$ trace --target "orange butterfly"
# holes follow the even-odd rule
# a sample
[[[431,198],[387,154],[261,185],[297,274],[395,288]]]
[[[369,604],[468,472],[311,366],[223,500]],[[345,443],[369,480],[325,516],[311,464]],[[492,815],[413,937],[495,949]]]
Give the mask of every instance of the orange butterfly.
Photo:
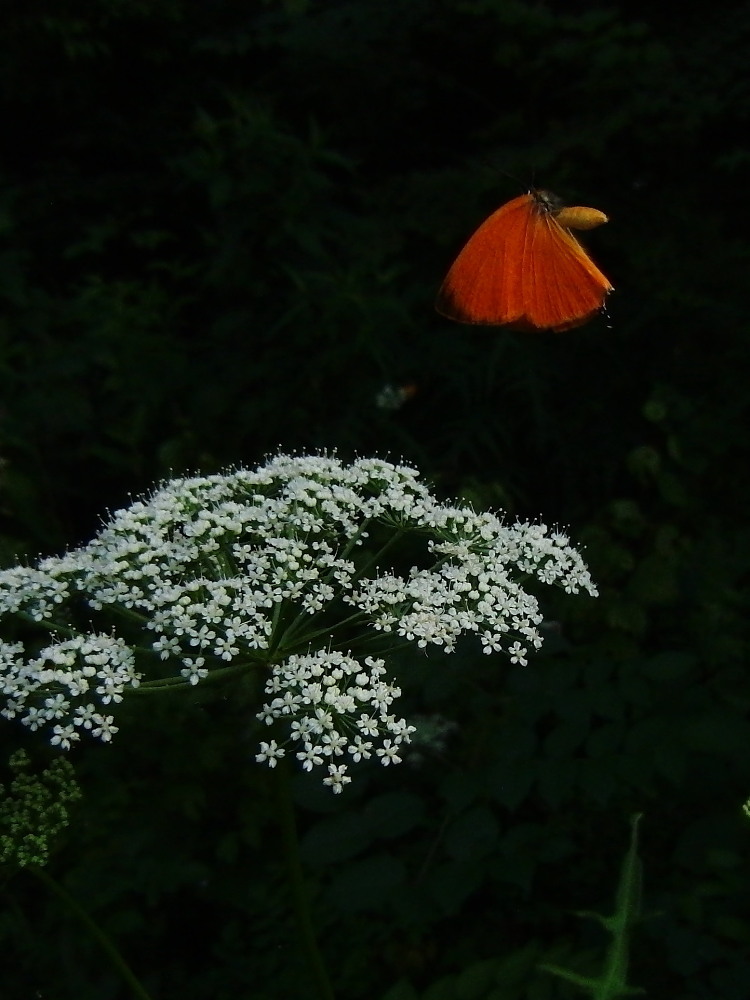
[[[438,293],[435,309],[445,316],[462,323],[493,325],[510,324],[519,329],[561,331],[583,324],[601,310],[607,295],[614,288],[570,231],[591,229],[608,221],[607,215],[595,209],[582,207],[565,207],[560,199],[549,191],[534,190],[503,205],[488,218],[471,237],[453,264]]]

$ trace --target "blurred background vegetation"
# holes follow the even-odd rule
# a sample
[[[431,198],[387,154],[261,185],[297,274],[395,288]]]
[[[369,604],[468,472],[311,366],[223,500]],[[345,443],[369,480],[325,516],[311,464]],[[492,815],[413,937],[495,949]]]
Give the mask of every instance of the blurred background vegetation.
[[[631,981],[658,998],[745,1000],[750,994],[750,826],[739,807],[750,791],[748,647],[748,283],[750,248],[747,225],[750,4],[681,6],[573,0],[565,5],[509,0],[34,0],[0,9],[0,504],[0,554],[5,564],[88,540],[105,514],[169,473],[255,463],[277,448],[391,456],[415,462],[441,493],[570,526],[603,593],[597,601],[544,595],[551,624],[544,651],[523,669],[465,651],[401,663],[405,714],[424,714],[448,728],[446,739],[397,769],[364,771],[340,799],[300,776],[296,789],[321,938],[341,998],[373,1000],[401,979],[428,996],[543,1000],[576,995],[570,986],[535,970],[541,960],[595,970],[607,938],[571,910],[609,911],[632,812],[641,811],[646,920],[635,934]],[[85,795],[67,843],[50,869],[113,937],[155,998],[302,998],[306,973],[297,964],[267,774],[256,765],[252,705],[183,699],[125,724],[114,745],[74,754]],[[435,291],[460,245],[484,216],[534,183],[607,213],[612,222],[585,241],[616,287],[605,319],[568,333],[531,335],[453,325],[432,311]],[[5,885],[0,926],[5,952],[3,997],[109,1000],[126,995],[112,971],[61,904],[22,875]],[[461,973],[488,959],[503,959],[500,993],[460,981]],[[416,388],[400,408],[379,406],[387,386]],[[4,750],[19,745],[18,726],[3,725]]]

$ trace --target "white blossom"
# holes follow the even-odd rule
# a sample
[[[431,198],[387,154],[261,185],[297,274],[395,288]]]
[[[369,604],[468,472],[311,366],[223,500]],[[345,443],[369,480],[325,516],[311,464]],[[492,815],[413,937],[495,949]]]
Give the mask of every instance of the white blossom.
[[[506,523],[500,516],[437,500],[411,467],[365,457],[346,464],[333,455],[295,456],[280,454],[256,469],[237,469],[215,475],[175,479],[111,515],[91,542],[64,555],[0,571],[0,619],[24,623],[10,634],[24,641],[0,641],[0,683],[5,701],[1,714],[34,730],[47,730],[53,743],[67,749],[85,733],[107,743],[118,730],[112,712],[137,685],[198,684],[214,672],[263,671],[266,701],[257,717],[283,736],[262,744],[258,759],[273,767],[290,741],[303,768],[326,767],[325,783],[338,793],[350,780],[347,763],[372,758],[396,764],[413,728],[390,711],[401,691],[388,677],[384,658],[359,656],[351,634],[377,642],[378,655],[402,640],[451,653],[462,636],[472,636],[485,654],[500,654],[521,665],[542,642],[539,603],[522,580],[557,586],[571,593],[597,594],[584,563],[565,535],[540,523]],[[406,572],[396,554],[401,533],[422,544],[422,558]]]
[[[260,763],[266,762],[271,768],[275,767],[279,759],[285,756],[285,749],[278,746],[274,739],[269,742],[261,742],[260,746],[260,750],[255,759]]]
[[[351,777],[346,773],[347,769],[347,765],[336,765],[330,764],[328,768],[329,775],[323,779],[323,783],[331,788],[335,794],[339,794],[343,791],[343,787],[352,781]]]

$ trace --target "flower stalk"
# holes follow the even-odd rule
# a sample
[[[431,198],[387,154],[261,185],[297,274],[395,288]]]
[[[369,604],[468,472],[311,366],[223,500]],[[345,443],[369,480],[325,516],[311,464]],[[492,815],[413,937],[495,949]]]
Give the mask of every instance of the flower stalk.
[[[75,916],[107,956],[109,960],[129,989],[136,1000],[151,1000],[150,996],[113,943],[101,928],[60,883],[47,873],[44,868],[34,866],[28,869],[33,875],[62,900],[65,905]]]
[[[334,993],[318,943],[311,912],[309,893],[301,861],[294,806],[291,791],[291,778],[286,761],[275,769],[274,780],[278,816],[288,882],[291,892],[293,910],[303,953],[309,967],[314,990],[320,1000],[334,1000]]]

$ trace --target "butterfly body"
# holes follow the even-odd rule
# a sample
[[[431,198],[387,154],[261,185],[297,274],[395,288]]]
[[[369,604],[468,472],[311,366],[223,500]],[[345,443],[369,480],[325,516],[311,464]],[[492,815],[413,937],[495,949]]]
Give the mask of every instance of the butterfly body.
[[[547,191],[533,191],[504,204],[480,226],[457,257],[440,289],[436,304],[438,312],[458,322],[485,325],[511,325],[518,329],[562,331],[582,324],[599,312],[612,286],[572,233],[571,229],[590,229],[607,222],[607,216],[598,210],[576,206],[566,208],[558,197]]]

